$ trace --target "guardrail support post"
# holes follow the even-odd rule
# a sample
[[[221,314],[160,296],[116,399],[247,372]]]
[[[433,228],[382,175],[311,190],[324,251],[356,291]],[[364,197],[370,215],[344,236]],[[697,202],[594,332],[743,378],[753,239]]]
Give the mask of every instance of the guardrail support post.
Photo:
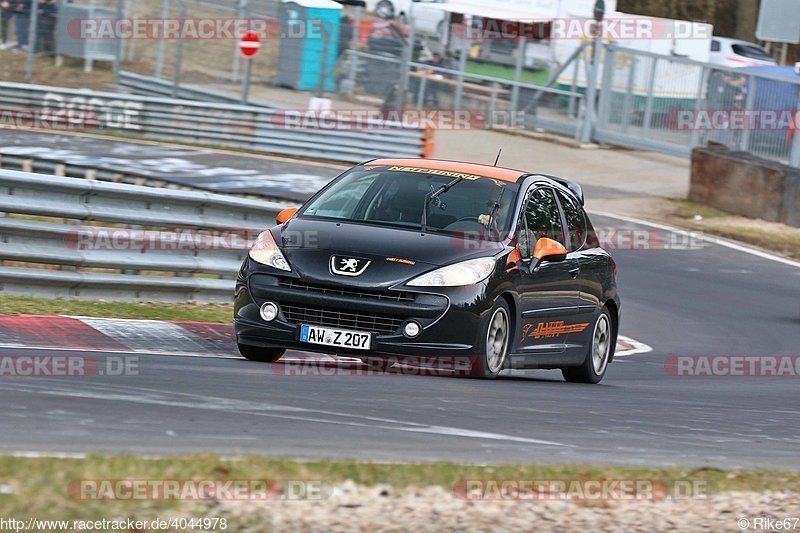
[[[416,107],[419,110],[423,109],[425,103],[424,99],[427,85],[427,82],[430,71],[426,70],[423,70],[419,72],[421,73],[420,79],[417,98]]]
[[[597,116],[596,104],[597,88],[597,83],[599,67],[599,49],[601,45],[599,37],[597,35],[592,47],[591,62],[588,69],[585,112],[580,139],[581,143],[586,143],[590,142],[592,138]]]
[[[455,91],[454,102],[453,106],[454,110],[460,110],[463,92],[463,87],[466,67],[467,55],[468,52],[466,40],[462,40],[459,59],[459,71],[457,83]]]
[[[512,86],[511,103],[511,127],[514,127],[514,117],[518,107],[519,93],[519,84],[521,80],[522,72],[524,65],[526,46],[527,48],[527,41],[525,37],[521,37],[518,45],[514,76],[514,85]],[[492,96],[494,100],[495,95],[493,91]],[[494,107],[492,105],[492,111],[494,111]]]
[[[799,127],[793,130],[792,140],[789,158],[789,165],[795,167],[800,168],[800,125],[796,125]],[[800,117],[800,101],[798,101],[797,110],[794,117]]]
[[[165,53],[166,39],[159,39],[157,46],[156,59],[154,75],[157,78],[161,78]],[[170,0],[162,0],[162,7],[161,14],[162,20],[167,20],[169,13],[169,6]]]
[[[638,61],[638,57],[634,56],[631,56],[628,79],[627,78],[626,91],[623,100],[621,123],[621,128],[623,133],[626,133],[630,124],[631,112],[631,101],[634,91],[635,74]]]
[[[649,77],[643,124],[642,129],[643,133],[648,133],[651,127],[655,84],[658,59],[654,57],[652,59]]]
[[[747,90],[745,101],[745,116],[750,116],[750,113],[753,109],[755,98],[756,87],[755,86],[755,77],[751,75],[748,75],[746,86]],[[750,139],[750,127],[745,127],[742,132],[742,135],[740,136],[738,145],[740,150],[745,151],[749,151]],[[730,123],[728,127],[732,127]]]

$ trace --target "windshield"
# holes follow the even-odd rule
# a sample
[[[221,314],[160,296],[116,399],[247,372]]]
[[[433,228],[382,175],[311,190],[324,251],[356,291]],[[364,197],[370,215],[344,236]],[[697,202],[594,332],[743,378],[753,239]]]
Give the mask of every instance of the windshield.
[[[423,209],[427,208],[425,231],[434,233],[479,235],[489,240],[500,240],[509,229],[513,204],[518,188],[517,184],[480,176],[447,171],[404,167],[357,167],[341,178],[309,203],[302,212],[302,216],[327,218],[352,222],[407,229],[418,231],[422,229]],[[452,187],[432,198],[432,194],[448,183]]]

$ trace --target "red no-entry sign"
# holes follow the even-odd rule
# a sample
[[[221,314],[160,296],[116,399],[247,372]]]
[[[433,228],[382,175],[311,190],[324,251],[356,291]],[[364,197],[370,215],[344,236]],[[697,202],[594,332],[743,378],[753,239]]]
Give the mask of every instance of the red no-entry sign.
[[[252,57],[257,54],[261,46],[259,36],[253,32],[249,32],[242,36],[239,45],[240,51],[244,57]]]

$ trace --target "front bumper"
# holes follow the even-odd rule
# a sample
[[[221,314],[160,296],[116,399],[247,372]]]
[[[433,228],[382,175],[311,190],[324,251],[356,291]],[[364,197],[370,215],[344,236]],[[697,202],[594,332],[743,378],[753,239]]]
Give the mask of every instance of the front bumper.
[[[341,285],[307,283],[288,273],[280,275],[265,272],[248,260],[237,281],[234,308],[234,325],[238,343],[247,345],[288,348],[332,354],[366,357],[389,355],[435,357],[451,355],[471,355],[476,352],[482,315],[491,307],[491,300],[485,297],[486,283],[465,287],[435,288],[435,292],[401,286],[383,290],[363,290]],[[300,342],[300,324],[306,324],[373,332],[371,350],[349,350]],[[259,308],[267,300],[278,304],[281,311],[275,320],[267,322],[260,318]],[[422,325],[420,334],[412,339],[402,335],[402,326],[410,319]]]

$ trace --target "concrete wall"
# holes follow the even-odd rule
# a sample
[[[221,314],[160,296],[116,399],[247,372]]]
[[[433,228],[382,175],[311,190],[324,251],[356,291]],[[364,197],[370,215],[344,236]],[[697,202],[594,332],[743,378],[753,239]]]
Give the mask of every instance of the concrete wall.
[[[800,228],[800,169],[777,163],[754,156],[748,153],[730,151],[726,147],[716,146],[695,148],[692,153],[689,199],[718,209],[752,218],[785,223]]]

